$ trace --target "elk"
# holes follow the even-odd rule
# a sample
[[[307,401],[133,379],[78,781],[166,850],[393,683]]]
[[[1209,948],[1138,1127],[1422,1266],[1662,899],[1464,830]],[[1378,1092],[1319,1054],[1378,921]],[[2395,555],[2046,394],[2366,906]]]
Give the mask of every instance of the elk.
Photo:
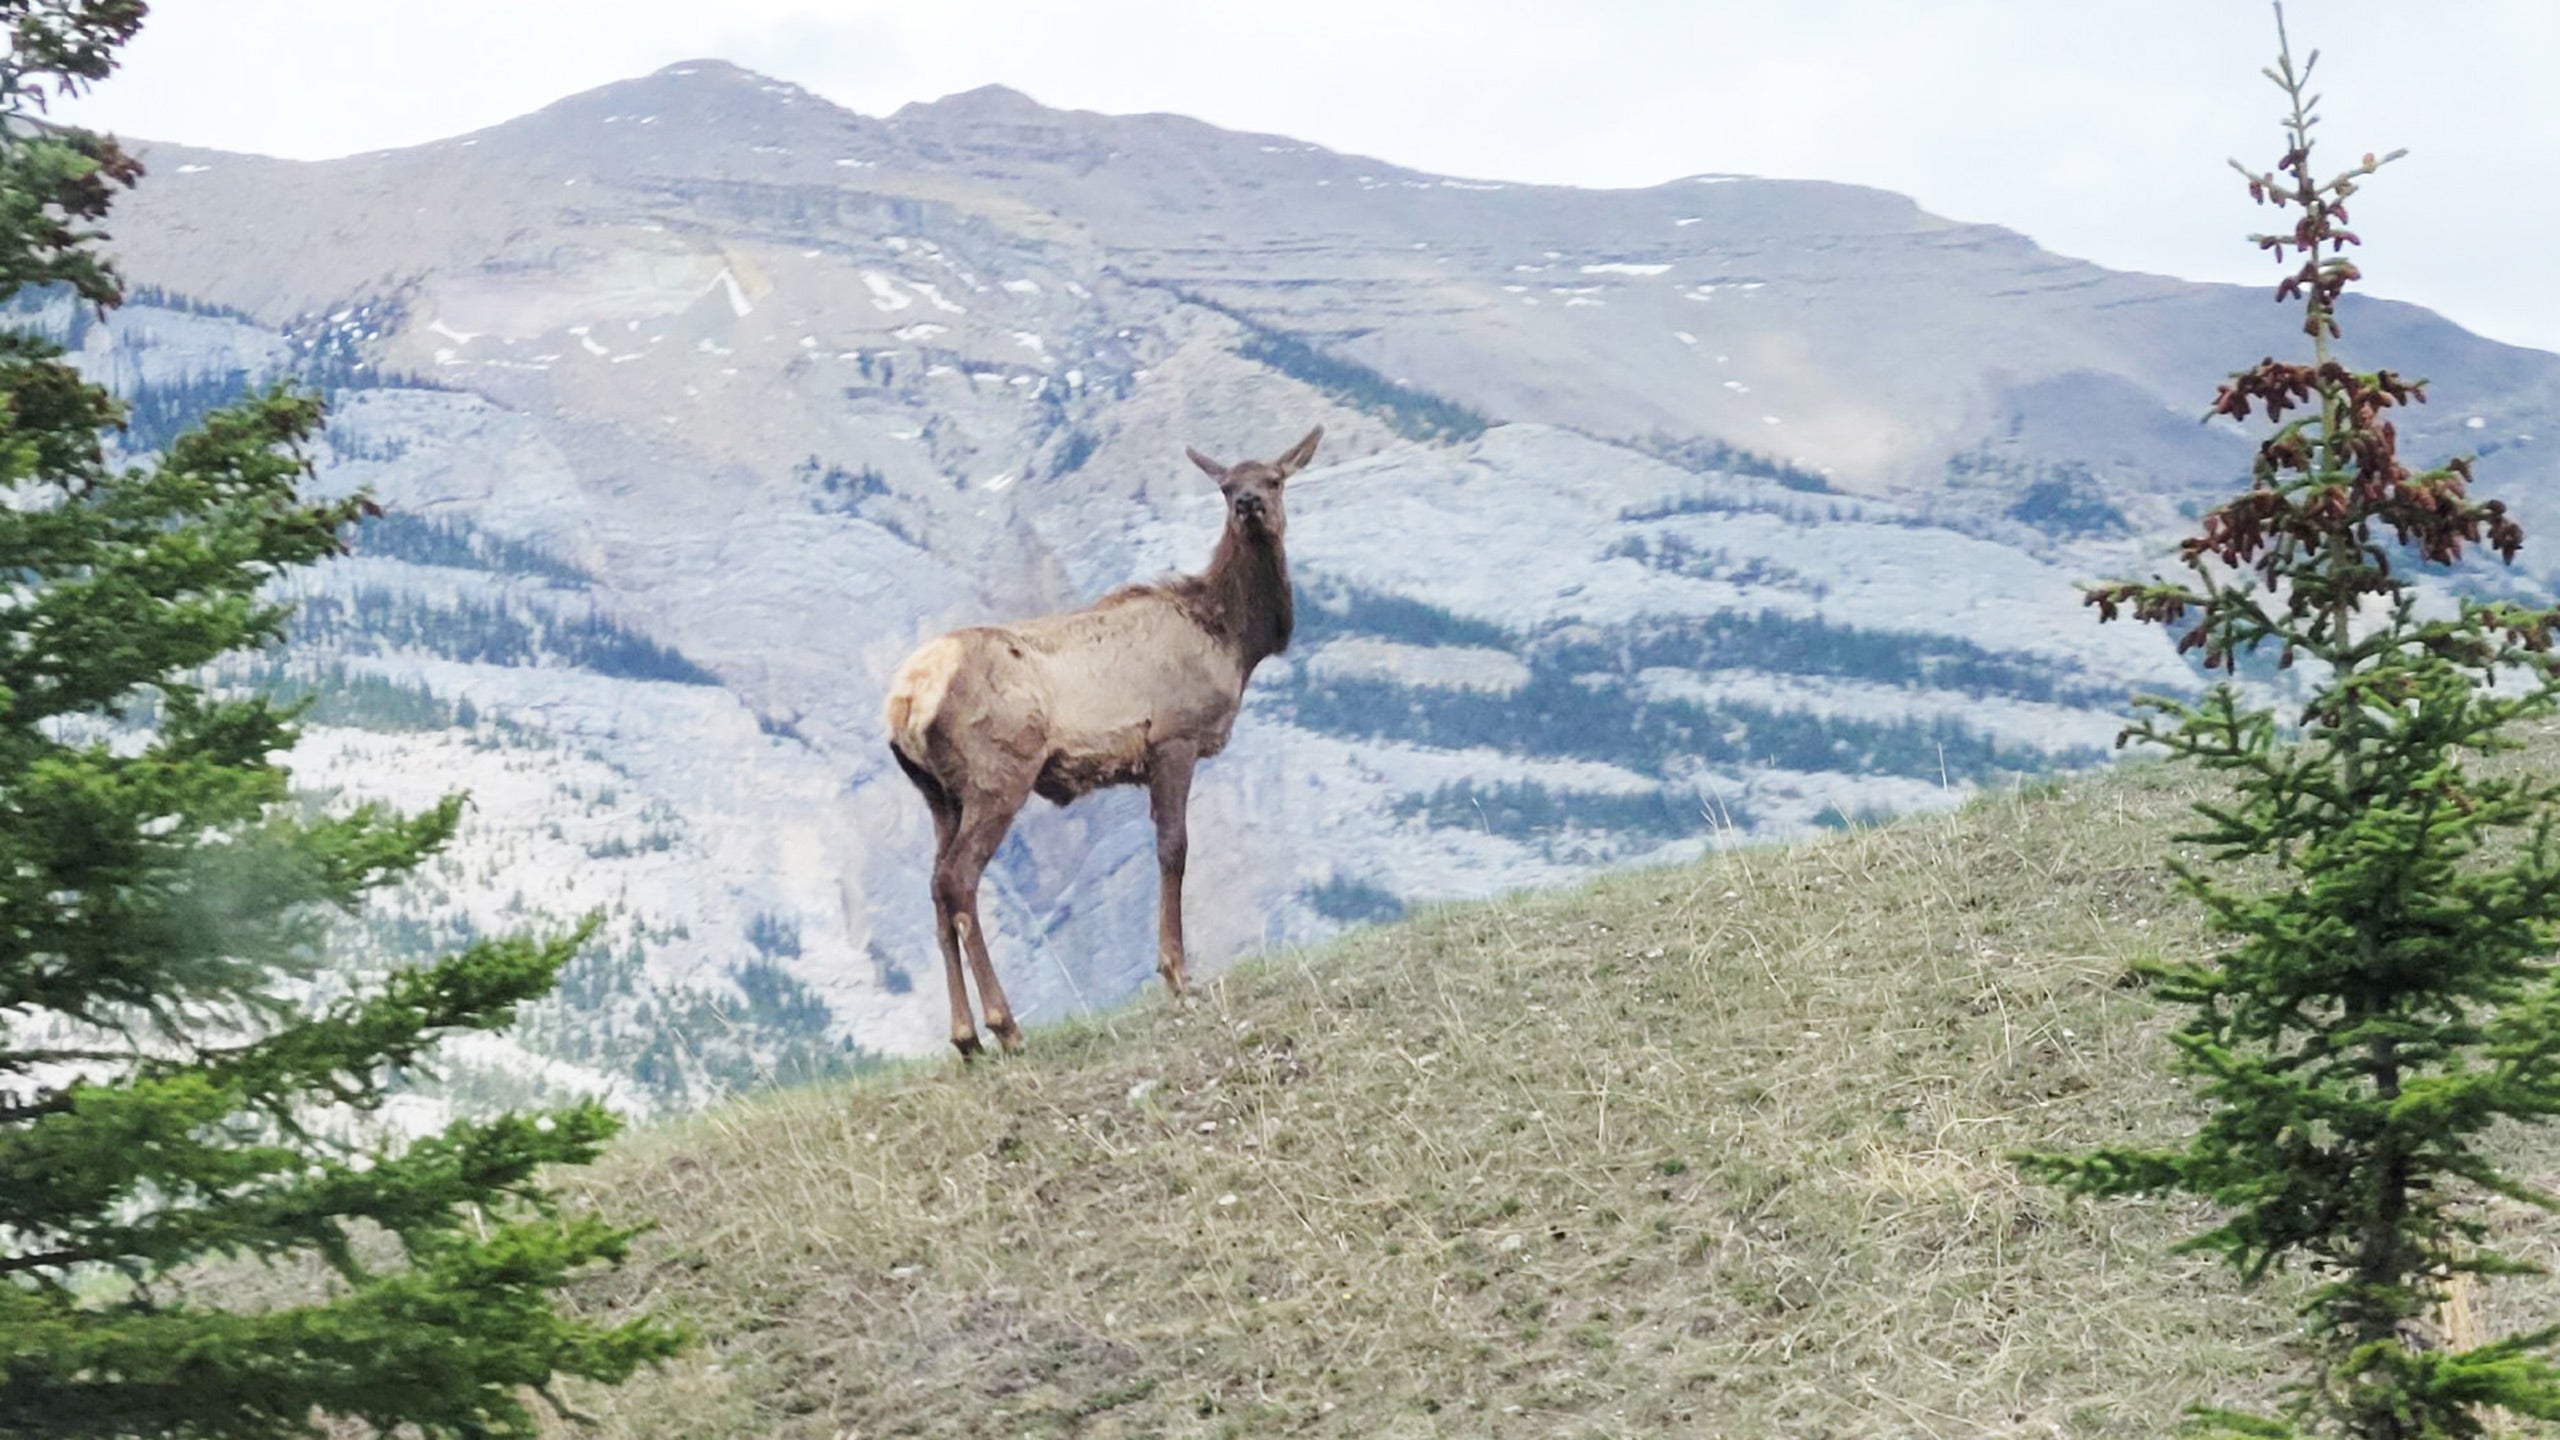
[[[959,629],[927,642],[902,662],[889,687],[885,717],[892,754],[931,810],[936,839],[931,891],[951,1010],[951,1042],[965,1060],[982,1051],[964,984],[964,957],[976,980],[985,1023],[1008,1053],[1020,1049],[1021,1036],[990,959],[976,905],[981,876],[1017,815],[1033,793],[1061,806],[1101,788],[1147,785],[1160,875],[1157,969],[1173,995],[1186,988],[1181,889],[1187,853],[1187,801],[1196,764],[1224,749],[1253,669],[1287,646],[1294,621],[1284,548],[1283,484],[1312,459],[1324,431],[1317,427],[1275,461],[1223,465],[1189,447],[1188,458],[1217,482],[1225,500],[1225,525],[1205,572],[1119,588],[1082,609],[1006,624]]]

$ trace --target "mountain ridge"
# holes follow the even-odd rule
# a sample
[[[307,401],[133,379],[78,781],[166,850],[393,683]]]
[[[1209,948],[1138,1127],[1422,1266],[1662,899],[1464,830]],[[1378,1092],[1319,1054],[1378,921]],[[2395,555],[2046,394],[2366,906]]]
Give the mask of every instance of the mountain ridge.
[[[1976,253],[1996,267],[2020,268],[2005,256],[2026,261],[2016,284],[1993,295],[2103,289],[2098,309],[2161,304],[2215,309],[2218,325],[2177,325],[2176,330],[2234,329],[2243,318],[2273,349],[2284,325],[2271,306],[2250,318],[2231,308],[2239,290],[2116,272],[2040,252],[2014,230],[1946,221],[1891,193],[1822,182],[1702,177],[1750,203],[1709,203],[1698,180],[1614,192],[1462,181],[1342,155],[1276,137],[1230,132],[1180,117],[1120,117],[1047,109],[1019,93],[995,108],[1008,131],[1036,119],[1044,136],[1082,134],[1082,159],[1065,175],[1051,151],[1035,147],[1028,171],[1013,164],[1025,151],[989,137],[990,126],[968,118],[985,107],[960,97],[910,104],[885,121],[865,117],[751,70],[689,63],[570,96],[538,112],[455,139],[335,161],[295,162],[317,181],[337,166],[418,168],[451,151],[553,137],[562,128],[630,122],[620,138],[570,154],[557,144],[532,145],[500,166],[508,185],[529,177],[517,165],[552,174],[573,191],[586,155],[606,174],[583,177],[612,185],[690,179],[744,179],[731,141],[741,140],[789,185],[845,190],[851,165],[856,188],[913,203],[952,204],[1027,223],[1018,206],[997,205],[986,191],[1009,184],[1033,186],[1041,209],[1069,228],[1058,238],[1107,251],[1114,265],[1134,277],[1189,289],[1283,328],[1343,336],[1360,360],[1389,373],[1404,373],[1489,413],[1635,436],[1658,424],[1741,442],[1754,433],[1749,407],[1701,414],[1696,405],[1600,405],[1588,394],[1560,406],[1553,395],[1506,385],[1488,391],[1481,377],[1452,372],[1451,348],[1469,337],[1504,334],[1546,318],[1500,314],[1483,272],[1456,283],[1435,272],[1448,255],[1396,256],[1371,237],[1309,229],[1258,201],[1243,231],[1220,231],[1214,244],[1170,244],[1163,236],[1105,239],[1109,224],[1151,223],[1189,212],[1169,175],[1217,180],[1201,163],[1324,168],[1332,173],[1295,178],[1321,187],[1344,181],[1365,192],[1358,212],[1378,211],[1399,235],[1430,218],[1415,207],[1458,205],[1457,220],[1472,232],[1491,195],[1509,195],[1577,207],[1619,207],[1601,218],[1621,236],[1609,254],[1580,259],[1616,285],[1628,271],[1697,260],[1702,240],[1729,250],[1726,268],[1780,240],[1826,264],[1937,262],[1948,257],[1909,254],[1910,247]],[[1883,353],[1876,364],[1860,364],[1863,351],[1896,349],[1888,332],[1868,344],[1827,336],[1825,362],[1863,370],[1857,385],[1815,386],[1801,373],[1788,377],[1812,391],[1796,398],[1838,413],[1814,417],[1809,432],[1763,433],[1759,447],[1842,467],[1852,484],[1908,492],[1912,462],[1888,457],[1919,436],[1852,400],[1912,387],[1918,358]],[[1427,348],[1384,343],[1332,307],[1311,306],[1292,298],[1329,285],[1367,284],[1428,296],[1450,331]],[[341,292],[486,255],[494,238],[466,231],[444,254],[423,256],[389,268],[360,262],[337,269],[325,287]],[[1134,135],[1168,124],[1197,146],[1187,165],[1110,166],[1111,134]],[[728,137],[701,154],[702,133],[688,134],[682,154],[661,138],[685,127],[653,125],[656,115],[610,108],[654,95],[682,102],[703,133],[743,125],[752,133]],[[1239,246],[1256,251],[1265,272],[1275,252],[1326,245],[1356,244],[1357,252],[1314,270],[1280,261],[1278,273],[1243,273],[1227,256]],[[2198,396],[2218,374],[2179,356],[2135,352],[2107,367],[2158,393],[2163,365],[2195,375]],[[341,297],[314,286],[300,292],[249,296],[249,309],[270,321]],[[1991,377],[1976,375],[1953,396],[1946,385],[1922,385],[1916,399],[1947,400],[1981,411]],[[1524,257],[1547,253],[1558,234],[1504,236],[1503,242]],[[790,142],[880,148],[878,156],[799,154]],[[1900,442],[1841,434],[1861,427],[1861,419],[1905,431]],[[1898,236],[1897,254],[1821,255]],[[2388,326],[2407,328],[2390,301],[2359,307]],[[2539,353],[2502,346],[2510,363],[2531,364],[2560,375]],[[1733,275],[1728,283],[1744,287],[1807,283],[1801,274],[1790,280]],[[572,195],[566,212],[577,219],[607,219]],[[186,152],[199,175],[221,162],[209,152]],[[1649,216],[1628,206],[1697,210],[1698,214]],[[138,258],[156,270],[177,257],[151,253]],[[1284,177],[1254,179],[1249,188],[1261,192]],[[1668,329],[1644,338],[1655,349],[1667,341]],[[1808,288],[1837,291],[1836,281],[1824,278]],[[1802,433],[1814,433],[1816,450],[1799,445]],[[206,283],[181,283],[178,288],[200,293]],[[1117,214],[1083,214],[1114,203]],[[1247,203],[1222,192],[1219,205]],[[1782,354],[1771,361],[1802,372]],[[1061,195],[1062,184],[1087,199]],[[1118,170],[1145,172],[1134,181]]]

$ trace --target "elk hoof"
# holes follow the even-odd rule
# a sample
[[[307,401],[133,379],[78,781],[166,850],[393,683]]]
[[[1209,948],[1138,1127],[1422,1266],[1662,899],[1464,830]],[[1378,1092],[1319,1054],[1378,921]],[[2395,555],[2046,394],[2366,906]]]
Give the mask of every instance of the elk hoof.
[[[974,1032],[966,1036],[955,1036],[951,1041],[963,1061],[972,1061],[982,1053],[983,1048],[979,1038]]]
[[[1000,1025],[990,1021],[989,1028],[996,1037],[1004,1054],[1019,1054],[1024,1044],[1022,1032],[1018,1025],[1009,1020]]]

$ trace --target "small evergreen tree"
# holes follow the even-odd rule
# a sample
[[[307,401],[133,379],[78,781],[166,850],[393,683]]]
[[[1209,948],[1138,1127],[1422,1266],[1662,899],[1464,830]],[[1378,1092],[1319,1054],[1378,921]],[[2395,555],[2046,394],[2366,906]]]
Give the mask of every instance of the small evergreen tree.
[[[2287,148],[2273,172],[2244,171],[2253,198],[2291,213],[2291,228],[2256,240],[2288,268],[2277,295],[2302,304],[2311,362],[2261,361],[2222,387],[2213,414],[2270,421],[2248,490],[2209,513],[2181,550],[2189,578],[2090,586],[2099,614],[2184,627],[2179,644],[2225,672],[2259,646],[2312,664],[2295,733],[2225,681],[2192,706],[2154,699],[2127,732],[2230,779],[2229,798],[2198,805],[2206,867],[2174,867],[2229,945],[2211,958],[2148,966],[2164,998],[2188,1011],[2175,1036],[2178,1068],[2199,1079],[2210,1114],[2186,1147],[2027,1156],[2030,1169],[2084,1195],[2192,1192],[2222,1207],[2222,1222],[2185,1246],[2222,1255],[2249,1279],[2298,1263],[2313,1282],[2302,1314],[2317,1364],[2275,1420],[2214,1412],[2208,1423],[2251,1436],[2320,1433],[2402,1439],[2480,1435],[2491,1408],[2560,1419],[2553,1329],[2467,1346],[2436,1320],[2451,1288],[2525,1268],[2491,1248],[2476,1202],[2495,1194],[2553,1207],[2483,1145],[2492,1126],[2560,1113],[2560,985],[2550,957],[2560,932],[2560,856],[2553,847],[2555,784],[2530,772],[2483,770],[2478,757],[2513,747],[2512,725],[2554,711],[2560,672],[2549,649],[2555,613],[2506,604],[2426,604],[2408,572],[2414,561],[2446,566],[2483,544],[2511,561],[2522,536],[2499,502],[2471,497],[2467,459],[2415,474],[2398,458],[2390,410],[2423,400],[2422,386],[2385,370],[2355,371],[2336,358],[2339,295],[2357,276],[2345,204],[2383,161],[2369,155],[2329,180],[2313,170],[2312,56],[2297,69],[2286,44],[2269,75],[2288,97]]]
[[[372,806],[315,818],[286,803],[291,713],[202,683],[215,658],[277,640],[287,611],[260,598],[269,580],[333,552],[367,503],[301,493],[319,401],[280,388],[213,414],[146,467],[110,467],[99,439],[121,408],[38,339],[0,334],[0,1069],[0,1437],[312,1435],[321,1416],[357,1417],[384,1431],[470,1437],[532,1434],[521,1392],[566,1374],[614,1380],[674,1347],[674,1333],[650,1318],[605,1329],[560,1315],[556,1291],[573,1271],[621,1256],[631,1231],[556,1209],[539,1182],[542,1167],[590,1160],[615,1126],[599,1107],[457,1124],[415,1141],[366,1133],[396,1073],[417,1066],[440,1036],[505,1025],[517,1004],[545,993],[581,938],[498,940],[350,994],[325,963],[329,916],[411,871],[454,833],[458,800],[406,818]],[[42,98],[102,79],[145,13],[138,0],[0,0],[0,300],[26,286],[62,285],[102,313],[121,299],[120,280],[93,250],[110,197],[141,170],[111,139],[42,124]],[[228,1310],[202,1278],[208,1261],[320,1261],[302,1301]]]

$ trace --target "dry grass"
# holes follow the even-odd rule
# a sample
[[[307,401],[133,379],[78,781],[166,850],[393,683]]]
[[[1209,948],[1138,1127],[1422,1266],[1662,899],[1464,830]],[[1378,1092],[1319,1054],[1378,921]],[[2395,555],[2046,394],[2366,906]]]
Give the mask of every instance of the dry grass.
[[[2164,1253],[2199,1217],[2166,1205],[2076,1205],[2021,1181],[2004,1155],[2020,1147],[2171,1134],[2192,1122],[2191,1102],[2163,1075],[2162,1017],[2122,976],[2138,954],[2193,946],[2194,918],[2169,896],[2159,860],[2186,798],[2176,772],[2153,767],[1789,849],[1755,851],[1554,894],[1450,909],[1322,951],[1243,966],[1178,1010],[1155,998],[1108,1020],[1036,1031],[1026,1056],[970,1068],[939,1060],[878,1081],[780,1094],[635,1136],[579,1185],[610,1212],[662,1220],[627,1270],[582,1294],[599,1311],[653,1303],[698,1325],[705,1343],[662,1373],[573,1397],[614,1437],[1317,1435],[2129,1436],[2162,1434],[2188,1402],[2256,1399],[2285,1364],[2282,1293],[2243,1296],[2210,1264]]]

